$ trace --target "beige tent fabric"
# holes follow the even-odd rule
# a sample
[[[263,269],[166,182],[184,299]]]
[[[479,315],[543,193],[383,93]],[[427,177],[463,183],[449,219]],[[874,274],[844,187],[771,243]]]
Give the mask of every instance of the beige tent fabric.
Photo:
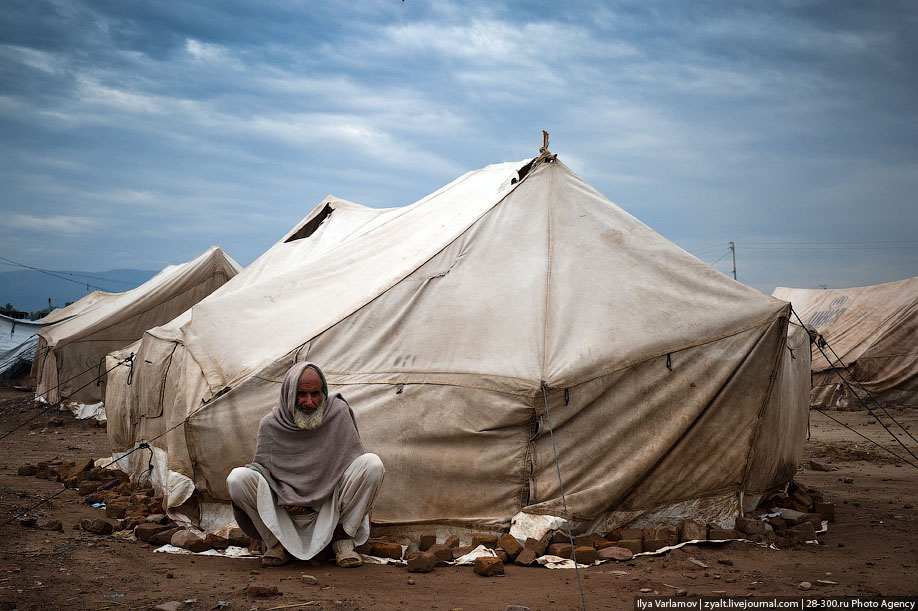
[[[773,294],[777,298],[790,301],[804,323],[822,333],[835,355],[827,347],[821,351],[813,345],[813,390],[811,399],[813,406],[857,409],[863,406],[852,394],[832,367],[844,369],[835,356],[850,369],[856,379],[872,396],[885,405],[918,406],[918,276],[900,281],[877,285],[844,289],[817,290],[777,287]],[[855,385],[858,394],[866,399],[866,394]]]
[[[102,371],[106,354],[138,340],[145,330],[171,320],[236,275],[242,267],[215,245],[190,262],[168,267],[138,288],[119,294],[91,294],[86,305],[76,302],[72,312],[75,316],[44,328],[39,334],[39,343],[33,370],[37,372],[36,394],[52,402],[67,398],[87,403],[102,400],[104,392],[100,385],[92,382]]]
[[[528,160],[472,171],[413,205],[384,211],[354,228],[347,223],[319,248],[305,246],[334,225],[339,210],[356,213],[355,205],[326,200],[310,216],[314,218],[328,205],[334,210],[313,234],[290,243],[283,239],[224,288],[193,307],[189,315],[143,336],[143,367],[134,374],[163,380],[162,392],[135,394],[136,442],[185,422],[154,444],[167,450],[170,469],[192,480],[201,500],[226,500],[225,474],[251,459],[258,421],[273,406],[284,372],[296,359],[317,362],[353,407],[365,446],[382,458],[388,474],[372,517],[376,523],[506,527],[516,512],[562,514],[548,420],[550,416],[569,508],[578,524],[608,525],[627,516],[695,502],[697,518],[735,512],[744,494],[758,494],[786,483],[803,447],[809,352],[790,357],[786,304],[732,280],[672,244],[610,202],[559,161],[541,163],[526,174]],[[762,449],[790,432],[774,453]],[[169,499],[173,507],[189,499]]]

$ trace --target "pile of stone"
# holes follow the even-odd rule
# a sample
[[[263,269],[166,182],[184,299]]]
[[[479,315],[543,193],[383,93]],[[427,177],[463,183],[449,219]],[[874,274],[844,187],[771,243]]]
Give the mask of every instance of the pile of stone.
[[[737,529],[766,541],[786,545],[816,540],[817,531],[821,530],[823,521],[831,522],[835,520],[835,504],[826,501],[823,494],[814,488],[806,488],[791,481],[786,494],[774,496],[761,503],[756,511],[736,519]],[[759,519],[764,513],[766,520]]]

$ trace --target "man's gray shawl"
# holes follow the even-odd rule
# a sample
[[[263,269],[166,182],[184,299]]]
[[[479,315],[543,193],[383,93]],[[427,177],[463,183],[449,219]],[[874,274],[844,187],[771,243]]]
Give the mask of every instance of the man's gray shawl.
[[[257,436],[255,457],[252,463],[246,466],[257,470],[265,478],[281,505],[319,507],[324,499],[332,494],[336,485],[351,462],[366,452],[361,442],[352,410],[342,396],[336,393],[328,397],[323,420],[316,429],[302,430],[294,422],[297,388],[301,377],[306,368],[314,368],[321,378],[323,390],[327,397],[327,388],[324,373],[313,363],[301,362],[293,365],[286,374],[281,387],[280,403],[261,420]]]

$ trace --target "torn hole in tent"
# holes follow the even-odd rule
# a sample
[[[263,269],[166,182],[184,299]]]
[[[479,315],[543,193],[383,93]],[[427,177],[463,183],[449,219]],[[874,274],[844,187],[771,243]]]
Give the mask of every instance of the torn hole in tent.
[[[284,242],[287,243],[311,236],[327,218],[331,215],[334,210],[327,202],[323,209],[317,214],[310,219]]]

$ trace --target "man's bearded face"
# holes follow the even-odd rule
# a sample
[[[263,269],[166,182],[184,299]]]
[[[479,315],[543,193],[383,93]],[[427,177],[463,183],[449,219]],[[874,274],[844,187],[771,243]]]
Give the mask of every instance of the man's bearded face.
[[[316,371],[310,368],[304,371],[297,388],[296,405],[294,412],[294,422],[301,429],[306,430],[313,429],[320,425],[324,416],[327,399],[322,390],[321,379]]]

